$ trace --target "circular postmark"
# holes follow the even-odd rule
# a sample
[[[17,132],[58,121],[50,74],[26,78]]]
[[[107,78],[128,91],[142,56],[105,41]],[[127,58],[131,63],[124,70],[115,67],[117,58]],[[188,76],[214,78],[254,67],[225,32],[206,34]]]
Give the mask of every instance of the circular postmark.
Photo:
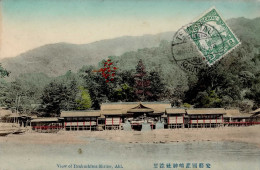
[[[192,23],[185,26],[178,30],[173,37],[172,45],[171,49],[173,58],[177,65],[182,69],[187,72],[194,74],[198,73],[202,69],[208,67],[209,62],[214,59],[216,55],[223,54],[224,52],[224,44],[221,35],[217,29],[213,26],[207,23],[203,23],[195,22],[197,23]]]

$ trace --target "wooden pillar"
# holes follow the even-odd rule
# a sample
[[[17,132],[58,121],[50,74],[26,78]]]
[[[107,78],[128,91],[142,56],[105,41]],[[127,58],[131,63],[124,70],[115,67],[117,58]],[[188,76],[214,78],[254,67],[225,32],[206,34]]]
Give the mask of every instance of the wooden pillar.
[[[177,115],[176,118],[176,124],[175,128],[177,128]]]
[[[183,123],[182,128],[184,128],[184,123],[185,125],[184,120],[184,113],[183,115]]]
[[[222,126],[224,126],[223,115],[221,115],[222,121]]]
[[[121,118],[120,116],[119,123],[119,130],[121,130]]]
[[[30,125],[30,132],[32,132],[32,128],[31,119],[29,123]]]
[[[197,116],[197,130],[198,128],[198,114]]]
[[[91,117],[90,119],[90,132],[91,130]]]
[[[106,116],[105,118],[105,131],[106,129]]]
[[[170,118],[168,114],[167,119],[168,128],[170,128],[169,121],[170,123]]]
[[[217,115],[216,118],[216,128],[218,126],[217,119]]]

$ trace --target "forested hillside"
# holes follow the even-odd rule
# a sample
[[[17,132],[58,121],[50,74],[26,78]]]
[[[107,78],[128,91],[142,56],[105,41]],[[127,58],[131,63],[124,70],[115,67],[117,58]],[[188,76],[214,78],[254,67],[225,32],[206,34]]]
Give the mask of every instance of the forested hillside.
[[[49,76],[55,77],[64,74],[69,70],[76,72],[79,68],[85,65],[95,65],[101,60],[108,56],[113,55],[119,56],[126,52],[131,51],[135,51],[138,49],[155,47],[158,46],[161,40],[166,40],[170,41],[173,34],[172,32],[167,32],[154,35],[132,36],[127,36],[111,39],[103,40],[87,44],[77,44],[63,43],[49,44],[30,50],[15,57],[11,58],[5,58],[0,61],[5,68],[12,72],[9,78],[14,78],[18,76],[22,73],[43,73]]]
[[[197,74],[193,74],[184,71],[174,62],[171,52],[171,42],[163,39],[158,47],[144,48],[134,51],[127,52],[119,56],[107,56],[96,65],[87,65],[77,68],[77,73],[69,70],[63,75],[56,77],[50,77],[43,73],[29,73],[23,74],[11,82],[1,81],[1,92],[0,105],[12,108],[18,108],[21,112],[25,112],[29,113],[34,112],[42,116],[54,116],[59,114],[61,110],[70,110],[99,109],[101,102],[136,101],[170,101],[172,105],[186,107],[225,107],[227,108],[238,107],[245,112],[260,107],[260,31],[260,17],[252,20],[241,18],[229,20],[228,24],[241,41],[243,43],[237,48],[211,67],[208,67],[202,70]],[[7,76],[7,72],[3,72]]]

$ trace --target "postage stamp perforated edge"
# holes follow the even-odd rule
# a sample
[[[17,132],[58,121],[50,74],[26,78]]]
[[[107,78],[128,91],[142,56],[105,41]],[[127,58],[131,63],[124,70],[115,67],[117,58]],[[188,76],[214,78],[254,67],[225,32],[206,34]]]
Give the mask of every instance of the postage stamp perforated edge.
[[[227,24],[220,13],[219,12],[216,8],[215,6],[212,7],[206,11],[204,12],[199,16],[194,19],[191,23],[187,24],[180,29],[182,29],[186,30],[185,29],[189,26],[187,25],[191,25],[191,24],[196,22],[202,18],[208,13],[213,10],[215,10],[224,23],[225,25],[233,35],[234,37],[238,42],[239,43],[235,45],[235,46],[230,49],[220,57],[213,62],[211,63],[206,60],[206,63],[210,66],[211,66],[222,59],[224,57],[234,50],[235,49],[241,44],[241,42]],[[201,51],[197,45],[194,41],[192,41],[196,47],[196,48],[202,56],[203,57],[205,57],[203,53]]]

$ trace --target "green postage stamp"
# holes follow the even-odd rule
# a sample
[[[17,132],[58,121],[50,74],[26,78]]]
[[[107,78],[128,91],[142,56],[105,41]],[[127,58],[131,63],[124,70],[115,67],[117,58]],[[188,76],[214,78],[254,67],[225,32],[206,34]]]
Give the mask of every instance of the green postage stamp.
[[[201,54],[202,54],[208,65],[212,65],[234,49],[240,44],[239,40],[227,25],[221,17],[220,15],[215,8],[211,8],[210,10],[205,13],[205,14],[190,25],[189,25],[185,28],[184,29],[185,31],[190,37],[196,45]]]

